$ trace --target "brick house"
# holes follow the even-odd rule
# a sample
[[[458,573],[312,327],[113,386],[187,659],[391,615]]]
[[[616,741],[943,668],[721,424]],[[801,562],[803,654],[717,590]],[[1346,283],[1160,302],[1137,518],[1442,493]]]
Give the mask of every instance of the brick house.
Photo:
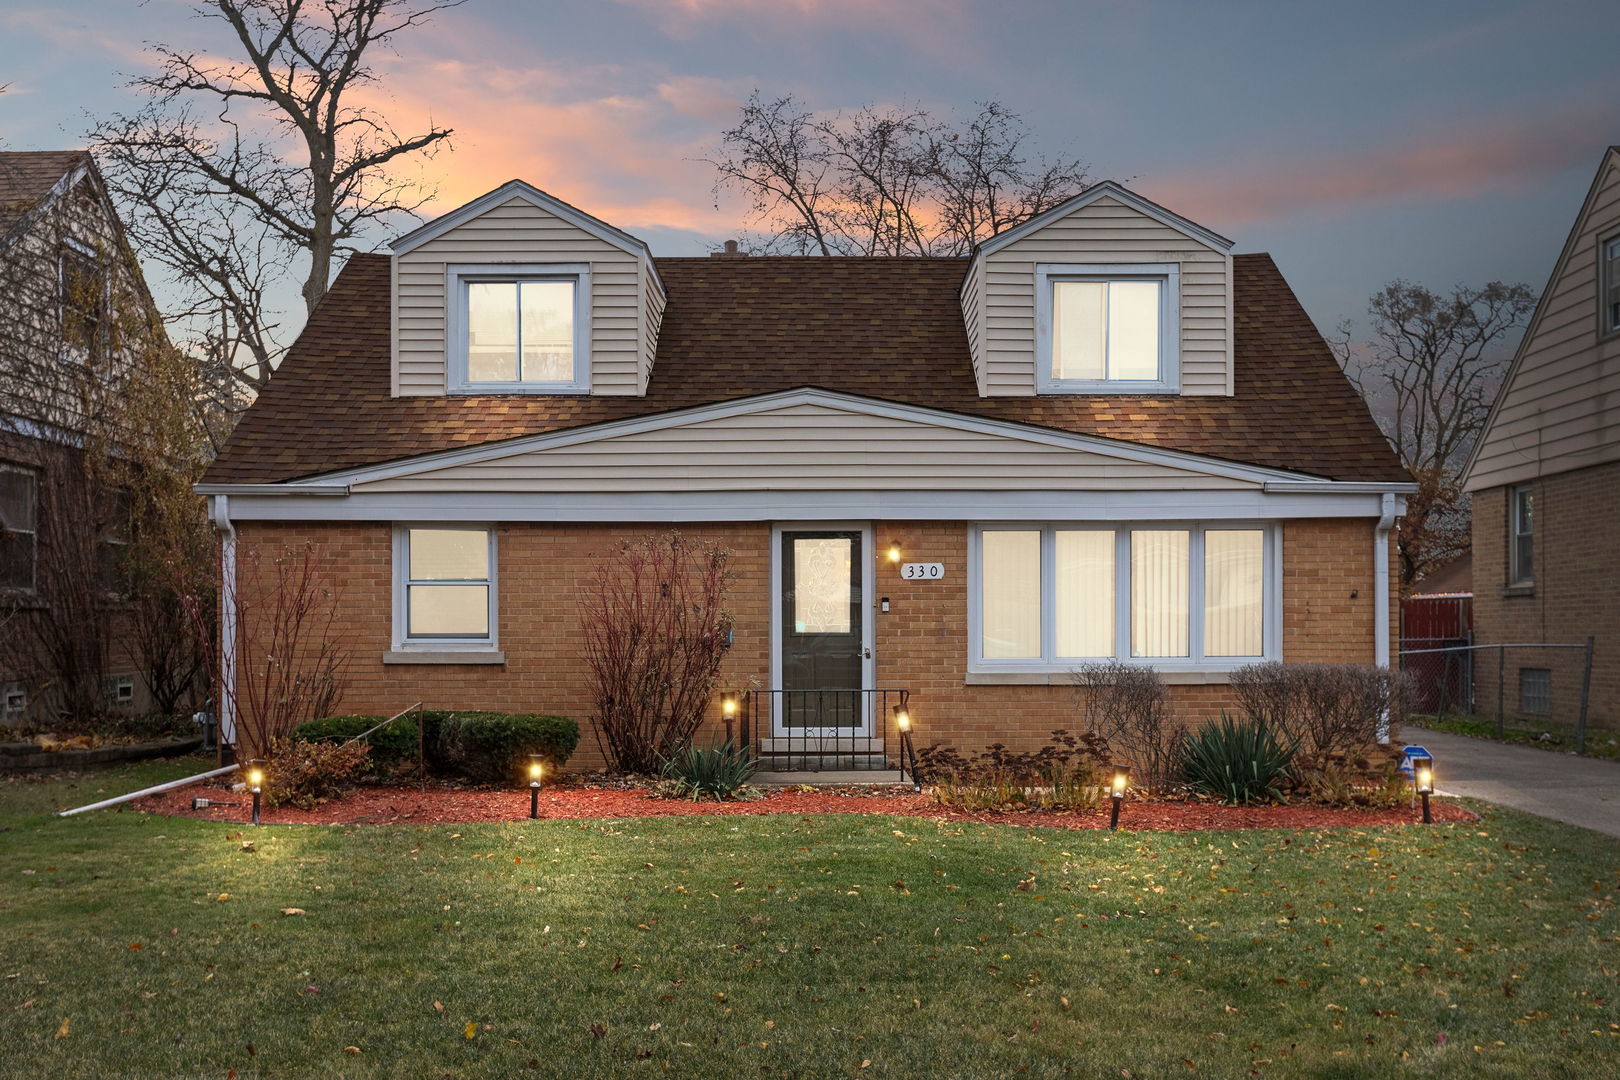
[[[1476,641],[1481,643],[1580,642],[1595,636],[1589,722],[1602,727],[1620,725],[1620,527],[1620,146],[1607,149],[1515,357],[1463,478],[1472,499]],[[1575,719],[1583,673],[1577,650],[1510,651],[1505,674],[1507,708],[1569,722]],[[1483,700],[1494,700],[1496,672],[1485,663],[1479,692]]]
[[[390,254],[355,255],[202,484],[232,558],[293,543],[325,545],[342,566],[351,660],[343,709],[386,714],[420,699],[434,707],[548,711],[578,717],[587,730],[575,763],[597,762],[575,606],[583,578],[620,536],[675,527],[733,551],[735,635],[723,684],[779,692],[750,732],[761,750],[837,736],[876,761],[893,754],[893,716],[876,693],[905,691],[920,743],[1035,745],[1076,721],[1072,668],[1091,657],[1151,665],[1164,674],[1177,715],[1200,720],[1228,704],[1230,672],[1262,659],[1387,663],[1392,623],[1389,534],[1409,482],[1274,263],[1110,181],[956,258],[747,257],[654,258],[638,239],[516,180],[395,241]]]

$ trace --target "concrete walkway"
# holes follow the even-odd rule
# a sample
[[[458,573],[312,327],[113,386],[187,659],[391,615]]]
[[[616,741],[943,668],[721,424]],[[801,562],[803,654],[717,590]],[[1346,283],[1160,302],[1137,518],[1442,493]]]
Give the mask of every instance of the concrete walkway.
[[[1436,757],[1436,783],[1441,793],[1478,798],[1620,838],[1620,762],[1582,758],[1568,754],[1506,744],[1403,725],[1401,732],[1403,743],[1426,746]]]

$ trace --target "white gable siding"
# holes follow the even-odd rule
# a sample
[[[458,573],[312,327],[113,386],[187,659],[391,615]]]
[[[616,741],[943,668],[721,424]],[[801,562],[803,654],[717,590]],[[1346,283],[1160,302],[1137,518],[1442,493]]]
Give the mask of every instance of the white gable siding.
[[[355,493],[399,491],[614,492],[880,490],[968,490],[1183,491],[1193,489],[1258,489],[1258,483],[1080,449],[813,404],[795,405],[530,451],[393,478],[355,483]]]
[[[961,292],[961,298],[966,332],[969,344],[975,378],[984,396],[985,378],[982,368],[984,323],[983,314],[983,297],[984,277],[982,261],[975,259],[969,265]]]
[[[983,337],[973,348],[981,395],[1032,395],[1037,392],[1036,351],[1035,270],[1037,264],[1178,264],[1180,269],[1181,393],[1189,395],[1229,395],[1232,391],[1231,257],[1112,197],[1104,196],[981,258]]]
[[[516,196],[394,258],[395,392],[401,396],[444,395],[447,385],[446,266],[450,264],[589,264],[591,293],[590,358],[591,394],[638,394],[644,390],[654,342],[648,322],[653,303],[643,297],[658,290],[649,280],[644,261],[590,234],[524,198]]]
[[[1528,480],[1545,475],[1620,460],[1620,334],[1599,338],[1599,240],[1620,231],[1620,154],[1610,152],[1545,293],[1470,470],[1466,487],[1472,491]]]

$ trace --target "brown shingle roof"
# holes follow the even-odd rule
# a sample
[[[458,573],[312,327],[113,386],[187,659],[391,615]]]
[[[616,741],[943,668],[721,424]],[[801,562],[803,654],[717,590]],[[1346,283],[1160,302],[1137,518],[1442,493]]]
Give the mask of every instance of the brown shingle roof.
[[[59,151],[0,151],[0,238],[4,236],[24,216],[44,199],[58,180],[86,156],[85,150]]]
[[[794,257],[656,260],[669,297],[646,397],[494,395],[390,398],[389,267],[385,255],[352,257],[269,385],[243,419],[206,478],[210,482],[276,482],[439,451],[807,386],[1134,442],[1342,480],[1407,480],[1373,421],[1268,255],[1236,256],[1236,396],[978,397],[958,297],[965,259]]]

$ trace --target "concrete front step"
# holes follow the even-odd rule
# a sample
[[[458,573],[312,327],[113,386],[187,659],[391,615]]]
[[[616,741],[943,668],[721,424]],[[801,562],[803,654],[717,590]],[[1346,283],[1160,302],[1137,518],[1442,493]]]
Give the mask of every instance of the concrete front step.
[[[888,758],[883,753],[834,753],[796,752],[792,753],[768,753],[759,755],[760,768],[765,771],[814,771],[818,770],[861,771],[881,771],[891,768]]]
[[[805,785],[814,786],[911,784],[909,776],[902,781],[899,771],[894,769],[870,770],[787,771],[762,771],[756,774],[751,783],[758,786],[794,786]]]

